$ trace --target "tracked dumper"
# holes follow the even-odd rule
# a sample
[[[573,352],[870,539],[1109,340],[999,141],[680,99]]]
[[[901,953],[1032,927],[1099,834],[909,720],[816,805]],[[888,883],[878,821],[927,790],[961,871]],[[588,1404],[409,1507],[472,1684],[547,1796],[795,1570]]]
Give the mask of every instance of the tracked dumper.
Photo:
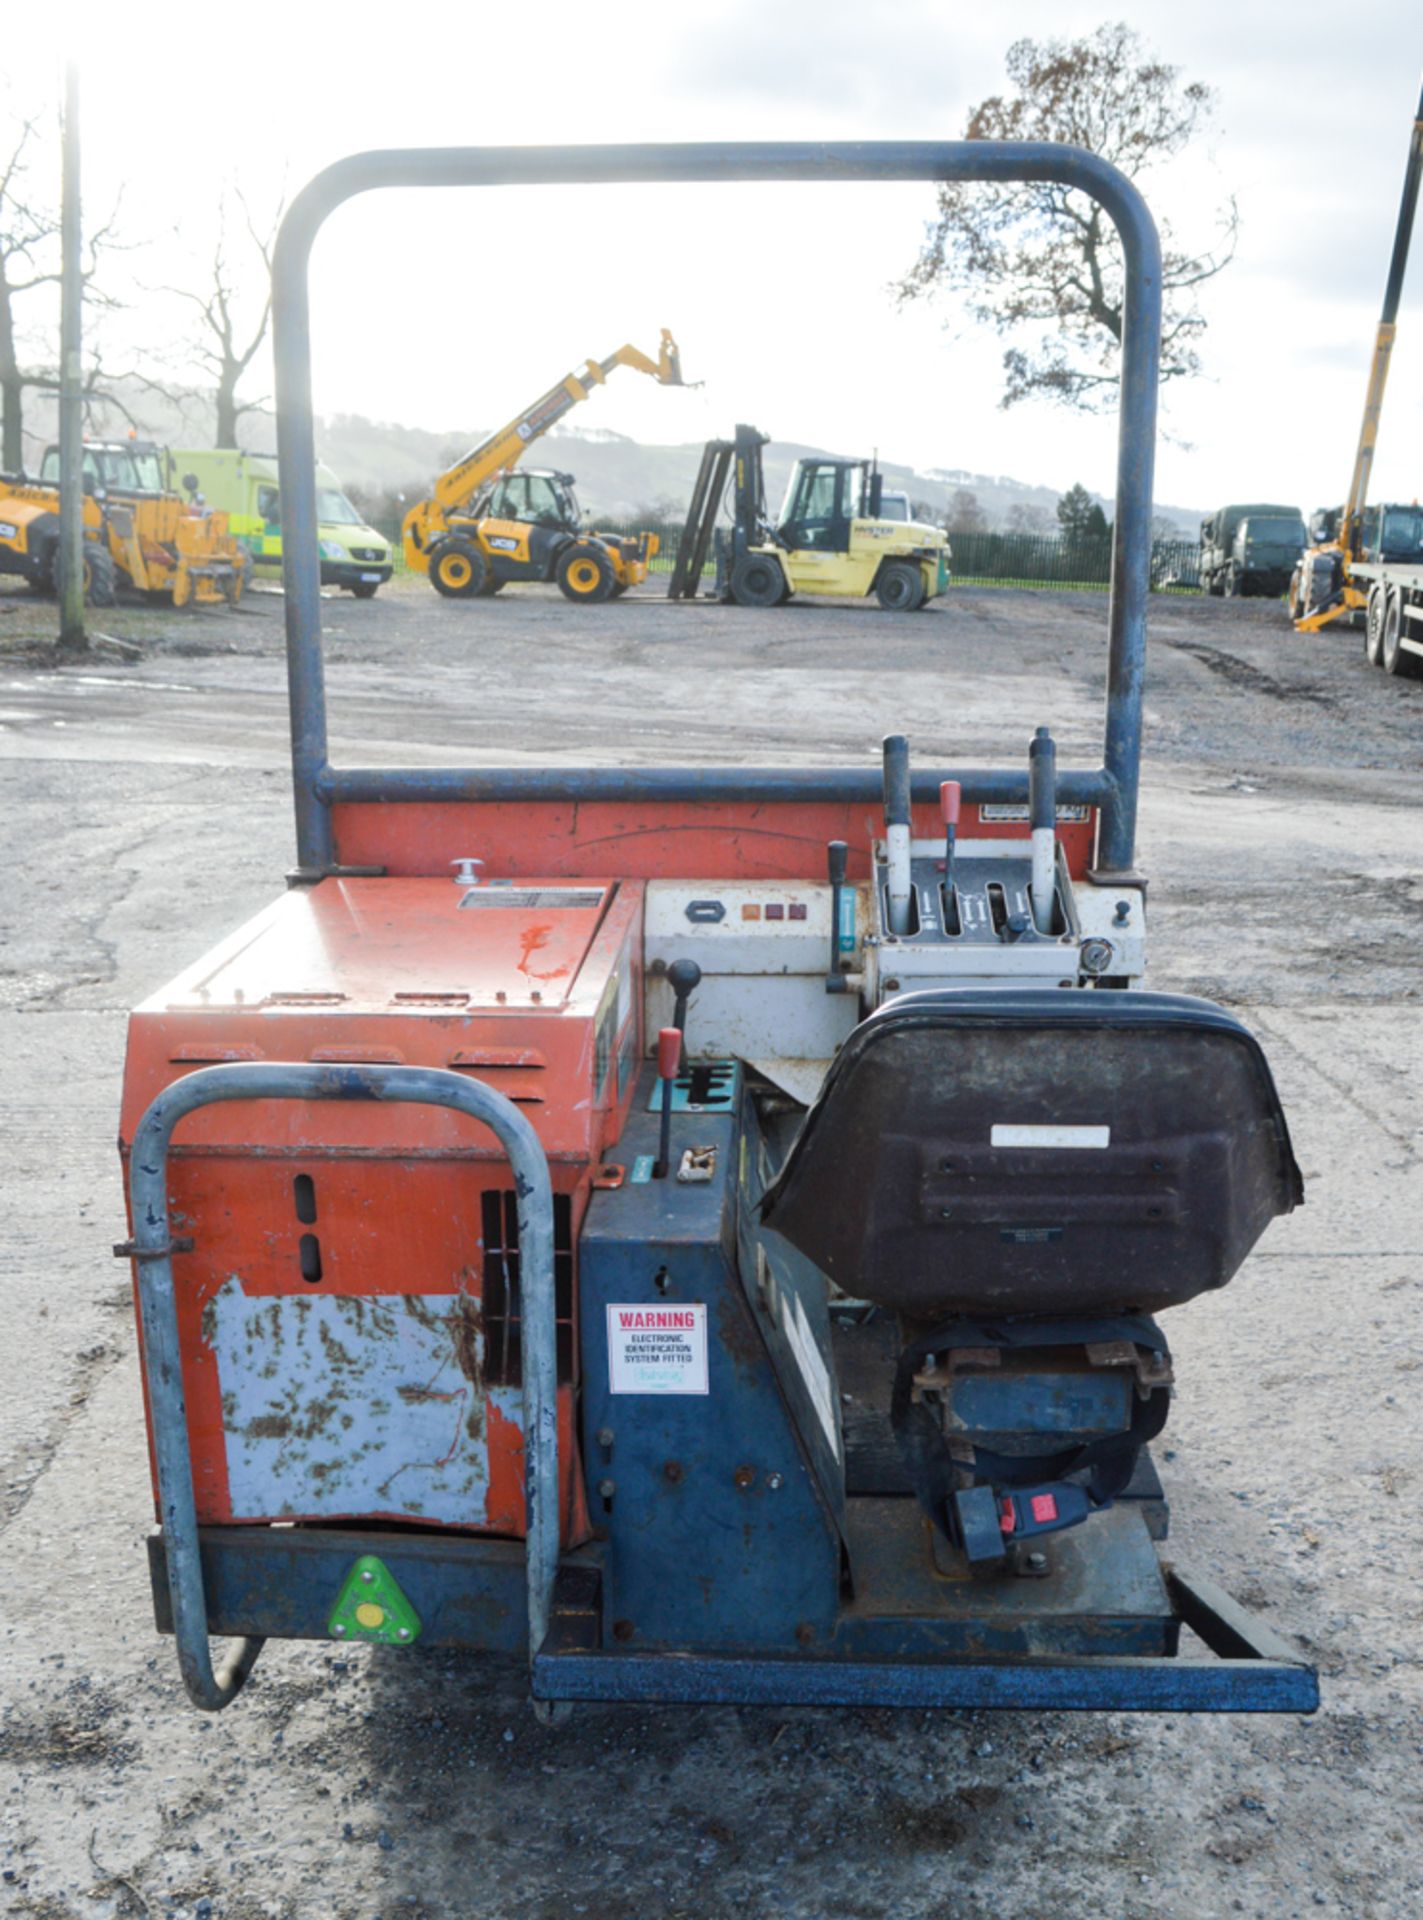
[[[378,1646],[394,1662],[452,1648],[524,1656],[539,1712],[574,1700],[1310,1712],[1318,1683],[1305,1659],[1193,1570],[1207,1540],[1176,1541],[1150,1451],[1172,1414],[1171,1315],[1188,1300],[1216,1316],[1258,1237],[1303,1197],[1284,1116],[1258,1041],[1222,1006],[1146,989],[1146,883],[1134,865],[1160,307],[1156,230],[1134,188],[1108,165],[1075,149],[977,143],[371,153],[340,163],[297,197],[275,250],[275,334],[298,858],[286,893],[133,1013],[121,1120],[157,1510],[148,1550],[156,1613],[198,1706],[225,1707],[270,1636]],[[390,185],[766,178],[1056,181],[1096,197],[1123,235],[1127,318],[1105,733],[1100,765],[1060,767],[1046,726],[1015,765],[916,767],[905,734],[888,738],[880,766],[555,767],[347,768],[329,760],[323,685],[305,261],[323,218],[353,194]],[[952,687],[920,726],[952,732]]]

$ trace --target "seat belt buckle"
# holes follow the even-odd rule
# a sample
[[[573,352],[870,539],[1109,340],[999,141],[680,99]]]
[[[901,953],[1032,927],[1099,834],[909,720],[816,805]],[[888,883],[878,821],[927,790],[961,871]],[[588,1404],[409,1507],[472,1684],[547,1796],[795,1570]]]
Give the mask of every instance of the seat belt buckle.
[[[1093,1510],[1085,1490],[1071,1482],[1059,1481],[997,1494],[997,1509],[999,1529],[1006,1542],[1014,1543],[1076,1525],[1084,1521]]]

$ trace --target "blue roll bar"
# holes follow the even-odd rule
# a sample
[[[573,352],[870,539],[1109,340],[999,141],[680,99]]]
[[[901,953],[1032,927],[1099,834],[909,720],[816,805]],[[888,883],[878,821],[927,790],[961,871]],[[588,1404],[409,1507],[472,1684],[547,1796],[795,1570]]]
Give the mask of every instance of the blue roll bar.
[[[1103,762],[1098,770],[1059,773],[1059,797],[1102,809],[1096,867],[1107,874],[1132,867],[1138,794],[1161,309],[1161,247],[1142,196],[1116,168],[1082,149],[1037,142],[841,142],[416,149],[375,151],[350,156],[319,173],[294,200],[279,231],[273,262],[273,322],[293,776],[299,864],[308,873],[330,868],[336,860],[331,807],[346,801],[418,802],[457,799],[658,799],[697,802],[817,799],[873,802],[880,793],[878,769],[342,769],[330,765],[321,638],[308,276],[309,252],[324,220],[356,194],[383,188],[737,181],[1055,181],[1087,193],[1104,207],[1122,237],[1125,293]],[[915,777],[914,797],[932,802],[943,779],[959,779],[965,800],[1027,802],[1027,772],[942,769]]]

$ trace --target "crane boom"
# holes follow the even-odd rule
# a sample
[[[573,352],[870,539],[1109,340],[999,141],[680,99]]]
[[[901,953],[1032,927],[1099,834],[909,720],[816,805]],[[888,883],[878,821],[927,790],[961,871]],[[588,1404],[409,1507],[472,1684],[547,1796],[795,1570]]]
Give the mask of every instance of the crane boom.
[[[442,515],[459,511],[490,477],[516,464],[527,448],[576,405],[581,402],[619,366],[628,366],[666,385],[683,386],[678,346],[670,331],[663,328],[657,360],[627,343],[601,361],[590,359],[447,469],[435,483],[431,499]]]
[[[1412,132],[1391,261],[1370,370],[1365,407],[1347,501],[1340,524],[1339,545],[1348,559],[1358,558],[1360,529],[1376,443],[1393,342],[1423,173],[1423,90],[1420,95]]]

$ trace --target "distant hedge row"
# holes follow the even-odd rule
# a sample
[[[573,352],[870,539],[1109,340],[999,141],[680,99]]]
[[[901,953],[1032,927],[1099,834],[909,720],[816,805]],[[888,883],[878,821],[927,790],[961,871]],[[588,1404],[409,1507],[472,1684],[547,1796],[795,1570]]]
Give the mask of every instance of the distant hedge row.
[[[992,532],[950,533],[952,577],[962,584],[1108,586],[1110,582],[1111,539],[1065,538],[1049,535]],[[1198,546],[1194,540],[1155,541],[1152,548],[1151,583],[1154,590],[1200,588]],[[611,533],[657,532],[661,546],[653,565],[653,572],[669,572],[677,554],[683,529],[681,523],[645,523],[635,528],[604,520],[599,529]],[[396,572],[404,571],[398,529],[394,534]],[[709,555],[704,579],[709,583],[713,566]]]

